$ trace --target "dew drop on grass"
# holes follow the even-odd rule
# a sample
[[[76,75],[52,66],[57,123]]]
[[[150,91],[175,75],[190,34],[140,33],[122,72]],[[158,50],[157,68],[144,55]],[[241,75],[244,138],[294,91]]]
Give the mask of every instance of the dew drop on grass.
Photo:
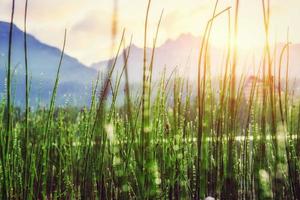
[[[156,178],[155,181],[155,182],[157,185],[161,184],[161,179],[160,178]]]
[[[114,128],[112,123],[107,124],[105,126],[105,130],[107,134],[107,137],[110,142],[113,142],[115,138],[114,133]]]
[[[269,175],[267,171],[262,169],[260,170],[259,171],[259,175],[261,180],[264,181],[268,181],[269,179]]]
[[[113,165],[116,166],[120,164],[121,163],[121,159],[118,157],[114,157],[113,161]]]

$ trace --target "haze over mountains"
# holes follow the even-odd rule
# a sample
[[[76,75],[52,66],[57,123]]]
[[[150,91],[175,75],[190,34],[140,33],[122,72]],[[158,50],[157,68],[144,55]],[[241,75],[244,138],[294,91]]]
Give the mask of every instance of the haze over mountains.
[[[35,106],[39,100],[43,104],[47,103],[51,95],[53,89],[61,52],[59,49],[48,45],[38,40],[33,35],[27,34],[28,46],[28,64],[31,83],[30,92],[31,104]],[[79,105],[86,103],[90,92],[92,80],[96,79],[97,72],[94,70],[85,66],[76,59],[68,55],[64,55],[61,71],[57,96],[58,104],[64,104],[67,98],[72,99],[74,104]],[[24,76],[25,72],[24,61],[24,50],[23,46],[24,40],[23,32],[15,25],[13,29],[12,56],[12,71],[13,89],[12,94],[17,105],[23,104],[25,94],[24,90],[25,86],[25,80]],[[5,22],[0,22],[0,78],[0,92],[3,93],[5,89],[5,81],[7,64],[9,29],[10,24]]]
[[[158,78],[166,68],[166,74],[170,74],[176,68],[181,75],[194,79],[195,71],[197,65],[198,59],[198,51],[200,43],[200,39],[190,34],[183,34],[175,40],[168,39],[164,44],[160,46],[155,49],[155,53],[153,71],[153,75],[154,79]],[[141,76],[143,68],[143,48],[138,47],[133,44],[130,49],[130,53],[128,62],[129,78],[133,83],[142,81],[142,76]],[[100,71],[106,68],[106,67],[111,60],[103,61],[93,64],[91,67]],[[116,71],[121,70],[124,65],[124,55],[120,55],[117,61],[116,67]],[[215,48],[212,48],[213,56],[215,59],[214,63],[219,63],[221,55],[220,51],[215,50]],[[149,66],[152,52],[152,49],[148,48],[147,50],[148,64]],[[128,51],[128,48],[125,50]]]
[[[48,45],[38,40],[33,36],[29,34],[27,36],[28,41],[29,67],[31,83],[30,96],[32,105],[37,105],[38,100],[43,104],[47,104],[50,98],[54,83],[61,52],[59,49]],[[86,105],[89,101],[92,88],[92,82],[96,79],[98,71],[103,72],[107,70],[111,60],[101,61],[90,66],[86,66],[75,58],[65,54],[63,61],[60,76],[57,98],[57,104],[63,105],[70,100],[72,105]],[[175,40],[168,40],[156,49],[155,54],[153,70],[153,81],[157,80],[165,68],[168,75],[177,67],[179,74],[194,80],[195,80],[197,67],[200,38],[194,36],[190,34],[183,34]],[[12,68],[15,69],[13,73],[13,92],[16,105],[24,105],[25,87],[24,51],[23,46],[24,39],[23,33],[17,26],[13,26],[13,31]],[[9,23],[4,22],[0,22],[0,92],[2,98],[4,96],[8,46]],[[130,84],[136,84],[141,83],[142,78],[143,54],[143,49],[133,44],[131,47],[131,52],[129,58],[128,65]],[[215,47],[211,47],[209,56],[211,61],[211,73],[214,77],[223,71],[222,67],[225,57],[225,52]],[[300,76],[300,44],[293,44],[290,49],[290,74],[294,77]],[[245,52],[239,54],[238,73],[246,72],[253,73],[253,65],[258,65],[260,58],[256,58],[256,64],[253,64],[252,54],[249,57],[249,52]],[[114,75],[120,74],[124,64],[123,53],[118,58]],[[278,59],[282,45],[278,45],[277,55]],[[148,48],[147,52],[148,58],[150,58],[152,49]]]
[[[166,73],[169,74],[176,68],[181,76],[185,76],[192,80],[196,80],[197,76],[197,72],[198,58],[201,39],[190,34],[183,34],[174,40],[168,40],[162,45],[156,48],[155,53],[153,71],[153,76],[156,78],[160,76],[162,72],[166,69]],[[237,74],[240,75],[242,74],[253,75],[257,74],[258,69],[262,62],[261,51],[259,50],[248,50],[239,51],[237,65]],[[142,82],[143,49],[133,44],[131,47],[131,51],[128,62],[129,78],[132,82]],[[210,68],[210,72],[212,76],[218,76],[224,72],[224,66],[226,55],[226,51],[216,47],[212,46],[209,48]],[[290,78],[300,78],[300,44],[291,44],[290,48],[289,72]],[[113,59],[103,61],[93,64],[91,67],[99,71],[104,71]],[[276,49],[276,58],[274,61],[278,69],[280,54],[283,48],[284,44],[278,43]],[[117,58],[116,71],[120,72],[124,65],[124,55],[122,54]],[[284,54],[282,61],[282,72],[285,73],[286,63],[286,54]],[[151,58],[152,49],[147,48],[148,66]],[[128,51],[127,47],[126,51]]]

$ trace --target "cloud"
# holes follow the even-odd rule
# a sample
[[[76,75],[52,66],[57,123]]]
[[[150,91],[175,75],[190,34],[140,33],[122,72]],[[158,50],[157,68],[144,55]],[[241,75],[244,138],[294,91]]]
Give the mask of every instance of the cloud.
[[[111,23],[109,19],[111,14],[102,9],[102,11],[96,10],[92,10],[83,15],[81,19],[70,28],[70,34],[72,45],[71,43],[71,48],[74,49],[73,52],[76,56],[81,56],[83,61],[87,63],[91,63],[96,61],[96,59],[103,59],[109,56],[107,51],[104,49],[109,49],[110,41],[110,37]],[[88,49],[88,51],[84,51],[84,49]]]
[[[88,13],[71,27],[71,31],[76,33],[77,32],[85,33],[88,34],[97,35],[101,34],[101,33],[106,35],[110,33],[110,30],[111,24],[110,20],[106,20],[110,18],[110,13],[109,13],[104,10],[100,11],[95,10],[88,12]]]

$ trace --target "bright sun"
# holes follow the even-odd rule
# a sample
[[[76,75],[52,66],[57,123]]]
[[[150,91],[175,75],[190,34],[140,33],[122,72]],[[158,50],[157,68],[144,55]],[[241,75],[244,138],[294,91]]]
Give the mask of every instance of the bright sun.
[[[255,50],[262,49],[265,43],[265,37],[264,30],[262,29],[256,29],[250,30],[248,26],[243,24],[240,24],[238,30],[238,35],[236,41],[233,38],[233,32],[231,29],[231,46],[235,46],[235,43],[239,51],[251,51]],[[228,42],[228,28],[224,28],[224,25],[220,25],[219,27],[217,22],[215,27],[214,27],[212,31],[211,40],[210,40],[213,45],[217,47],[221,47],[221,48],[226,46]],[[272,38],[269,40],[272,41]]]

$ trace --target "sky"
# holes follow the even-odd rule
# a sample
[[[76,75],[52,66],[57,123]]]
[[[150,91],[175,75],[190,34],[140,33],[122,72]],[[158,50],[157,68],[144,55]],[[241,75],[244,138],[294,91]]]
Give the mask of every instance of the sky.
[[[67,29],[68,33],[68,38],[66,52],[88,65],[107,58],[111,56],[111,25],[114,5],[112,0],[29,0],[28,21],[28,32],[44,42],[57,47],[61,47],[63,38],[64,30]],[[212,16],[215,0],[152,0],[151,8],[149,18],[149,40],[146,45],[151,46],[160,14],[164,8],[164,12],[158,40],[158,44],[162,44],[168,39],[174,39],[185,33],[191,33],[196,36],[201,36],[205,28],[206,22]],[[271,12],[270,41],[285,42],[288,28],[289,30],[289,37],[292,43],[300,43],[300,0],[270,0]],[[240,0],[238,41],[237,41],[239,49],[251,50],[258,48],[264,44],[264,33],[262,7],[262,0]],[[117,41],[119,41],[122,30],[125,28],[127,42],[133,35],[133,43],[139,46],[143,46],[143,41],[145,13],[148,0],[118,0],[118,32]],[[214,46],[225,46],[228,30],[227,26],[228,18],[226,14],[219,17],[213,27],[211,40]],[[11,0],[0,0],[0,21],[8,21],[10,17]],[[16,10],[15,23],[21,28],[23,28],[23,17],[25,0],[16,0]],[[233,21],[235,6],[235,0],[219,0],[218,11],[231,6],[231,20]]]

